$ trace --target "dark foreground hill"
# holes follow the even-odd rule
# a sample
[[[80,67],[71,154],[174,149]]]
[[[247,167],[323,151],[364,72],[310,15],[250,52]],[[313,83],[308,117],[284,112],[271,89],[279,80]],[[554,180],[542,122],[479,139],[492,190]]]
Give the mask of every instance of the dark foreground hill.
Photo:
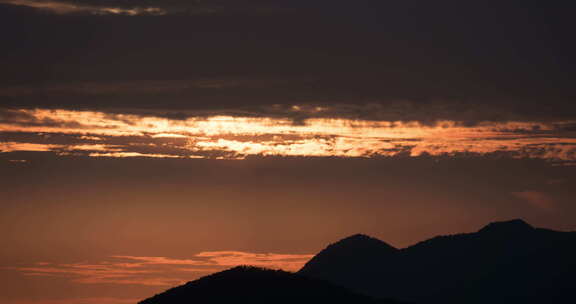
[[[474,233],[436,237],[404,249],[397,249],[379,240],[361,235],[352,236],[329,246],[313,258],[298,272],[302,275],[327,280],[365,294],[377,297],[383,296],[422,303],[576,303],[576,233],[555,231],[533,227],[521,220],[492,223]]]
[[[269,304],[273,303],[288,304],[336,303],[357,304],[391,304],[399,302],[388,300],[379,300],[352,292],[343,287],[337,286],[325,281],[309,278],[296,274],[278,270],[273,270],[241,266],[213,274],[172,289],[140,302],[139,304],[183,304],[196,303],[209,304],[232,303]]]

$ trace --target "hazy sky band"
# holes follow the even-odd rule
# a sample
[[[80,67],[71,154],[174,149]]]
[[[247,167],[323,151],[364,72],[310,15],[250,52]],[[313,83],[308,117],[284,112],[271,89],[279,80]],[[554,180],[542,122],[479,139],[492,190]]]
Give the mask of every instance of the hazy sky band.
[[[103,157],[216,158],[236,159],[253,156],[344,157],[388,157],[403,156],[416,157],[424,155],[441,156],[485,155],[499,153],[511,158],[535,158],[568,163],[576,161],[576,140],[570,130],[575,121],[544,122],[526,121],[491,122],[486,121],[471,125],[458,121],[440,120],[431,124],[414,121],[381,121],[341,118],[313,117],[297,120],[289,118],[232,116],[228,115],[199,116],[180,119],[134,114],[120,114],[92,111],[35,109],[5,110],[0,123],[1,140],[0,147],[1,152],[36,151],[51,151],[63,156],[68,155]],[[295,105],[291,111],[314,111]],[[323,108],[315,108],[320,113]]]
[[[175,259],[163,257],[113,256],[106,260],[95,263],[86,262],[61,264],[44,262],[40,262],[23,267],[13,268],[16,270],[30,276],[48,276],[63,277],[77,283],[90,284],[121,284],[155,286],[170,286],[186,282],[190,275],[207,274],[238,265],[253,265],[290,271],[297,271],[314,255],[308,254],[293,254],[255,253],[235,251],[213,251],[211,252],[201,252],[188,259]]]

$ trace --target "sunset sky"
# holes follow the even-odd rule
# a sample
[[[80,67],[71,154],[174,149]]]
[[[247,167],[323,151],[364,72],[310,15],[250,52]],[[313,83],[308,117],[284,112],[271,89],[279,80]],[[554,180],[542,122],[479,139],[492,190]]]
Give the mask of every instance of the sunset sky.
[[[535,226],[567,231],[576,229],[576,110],[574,17],[575,3],[534,1],[234,0],[0,0],[0,248],[0,303],[9,304],[131,304],[179,284],[243,263],[295,271],[326,245],[354,233],[370,234],[400,249],[435,235],[475,231],[491,221],[521,218]]]

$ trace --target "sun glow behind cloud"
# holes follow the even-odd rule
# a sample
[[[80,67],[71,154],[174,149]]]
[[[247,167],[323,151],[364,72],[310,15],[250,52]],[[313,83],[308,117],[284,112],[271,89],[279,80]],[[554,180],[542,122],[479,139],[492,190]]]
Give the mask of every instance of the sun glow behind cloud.
[[[192,116],[185,119],[174,119],[157,116],[84,111],[33,109],[5,110],[0,118],[0,152],[35,151],[51,151],[63,156],[185,158],[241,159],[250,156],[344,157],[416,157],[424,155],[441,156],[460,156],[500,154],[515,158],[536,158],[559,162],[576,162],[576,139],[569,129],[575,122],[533,122],[529,121],[485,122],[469,125],[456,121],[442,120],[430,125],[415,121],[380,121],[340,118],[311,118],[300,120],[279,117],[215,115],[209,116]]]

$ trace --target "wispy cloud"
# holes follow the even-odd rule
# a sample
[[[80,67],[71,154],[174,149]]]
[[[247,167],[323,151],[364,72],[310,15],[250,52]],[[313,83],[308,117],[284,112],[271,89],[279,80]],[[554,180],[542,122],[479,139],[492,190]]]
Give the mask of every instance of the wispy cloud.
[[[5,110],[0,118],[0,134],[10,134],[10,139],[0,143],[0,151],[6,152],[25,151],[52,151],[60,155],[76,155],[92,157],[214,158],[240,159],[249,156],[377,157],[418,157],[423,155],[460,157],[467,156],[498,155],[515,158],[533,158],[566,163],[576,162],[576,138],[570,128],[576,123],[572,121],[542,122],[532,121],[481,122],[471,125],[457,121],[443,120],[434,122],[370,120],[343,118],[313,117],[301,120],[270,116],[200,115],[179,119],[139,114],[123,114],[89,111],[30,109]]]
[[[163,257],[114,256],[107,260],[96,263],[82,263],[56,264],[41,262],[34,265],[15,268],[27,276],[56,276],[69,278],[73,282],[85,284],[122,284],[156,286],[173,286],[219,270],[238,265],[251,265],[295,271],[302,267],[312,256],[308,254],[253,253],[236,251],[213,251],[209,252],[202,252],[187,259],[179,259]]]
[[[303,266],[313,255],[307,254],[288,254],[266,253],[254,253],[238,251],[211,251],[207,252],[202,252],[196,255],[191,259],[173,259],[162,257],[117,256],[113,258],[137,261],[134,265],[140,264],[151,265],[180,265],[197,266],[224,267],[242,265],[250,265],[281,269],[293,271],[297,270]]]
[[[144,153],[134,152],[110,152],[106,153],[89,153],[88,156],[93,157],[100,157],[121,158],[140,157],[157,158],[184,158],[184,157],[176,155],[160,154]],[[193,157],[185,157],[188,158],[195,158]]]
[[[197,257],[207,258],[211,261],[224,266],[249,265],[259,266],[271,268],[276,268],[293,271],[300,269],[313,255],[280,254],[266,253],[253,253],[234,251],[215,251],[211,252],[203,252],[197,255]]]
[[[56,148],[61,146],[57,145],[31,143],[9,142],[0,142],[0,152],[4,152],[25,151],[31,151],[40,152],[51,151]]]
[[[526,190],[527,191],[513,192],[512,191],[512,195],[519,199],[520,199],[537,208],[549,211],[555,210],[555,203],[551,196],[546,193],[538,191]]]

